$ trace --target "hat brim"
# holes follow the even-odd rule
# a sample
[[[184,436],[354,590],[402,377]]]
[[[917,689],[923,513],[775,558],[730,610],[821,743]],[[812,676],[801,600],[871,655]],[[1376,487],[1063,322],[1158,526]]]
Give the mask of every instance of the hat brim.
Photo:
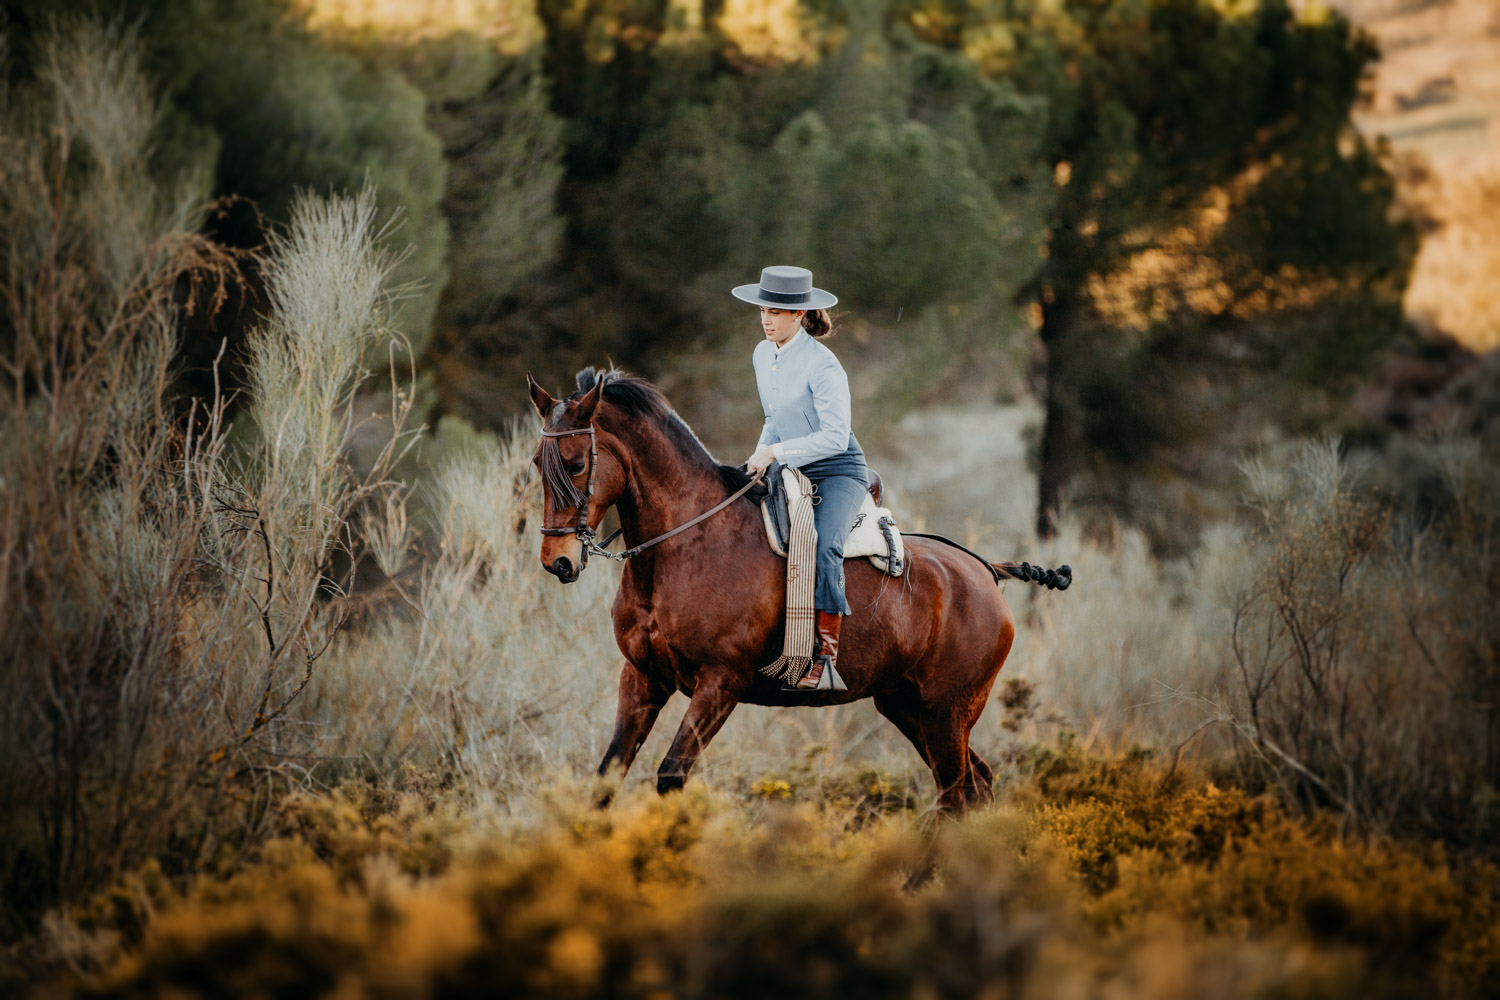
[[[825,309],[837,304],[838,300],[836,296],[824,290],[816,288],[811,289],[808,301],[792,303],[765,298],[760,284],[748,284],[733,288],[731,294],[736,298],[751,304],[792,311]]]

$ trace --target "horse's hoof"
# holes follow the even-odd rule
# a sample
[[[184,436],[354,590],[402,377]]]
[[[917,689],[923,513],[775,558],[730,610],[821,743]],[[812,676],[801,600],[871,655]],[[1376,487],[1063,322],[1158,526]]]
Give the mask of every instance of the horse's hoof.
[[[659,795],[664,795],[683,789],[686,779],[685,775],[664,775],[658,775],[657,790]]]

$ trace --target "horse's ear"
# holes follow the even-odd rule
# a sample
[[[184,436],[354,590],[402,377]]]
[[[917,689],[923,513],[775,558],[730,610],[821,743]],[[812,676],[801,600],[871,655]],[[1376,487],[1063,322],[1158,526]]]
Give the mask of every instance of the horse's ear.
[[[574,416],[578,426],[583,426],[591,421],[601,397],[604,379],[596,379],[594,386],[579,401]]]
[[[545,423],[556,402],[535,380],[528,371],[527,380],[531,399],[537,411]]]

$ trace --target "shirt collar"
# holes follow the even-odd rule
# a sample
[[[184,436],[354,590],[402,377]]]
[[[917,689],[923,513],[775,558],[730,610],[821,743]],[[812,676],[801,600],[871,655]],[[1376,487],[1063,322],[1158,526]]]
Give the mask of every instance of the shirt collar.
[[[783,345],[775,346],[775,354],[778,356],[795,346],[801,338],[805,335],[804,330],[799,327],[790,339]]]

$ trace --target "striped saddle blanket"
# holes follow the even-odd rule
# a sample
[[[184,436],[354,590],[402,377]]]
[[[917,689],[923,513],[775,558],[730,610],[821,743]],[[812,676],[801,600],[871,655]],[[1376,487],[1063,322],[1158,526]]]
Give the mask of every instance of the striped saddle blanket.
[[[769,491],[761,506],[771,549],[787,559],[786,613],[782,655],[760,670],[792,687],[812,666],[815,624],[814,595],[816,540],[813,483],[797,470],[775,463],[767,471]],[[903,541],[889,510],[876,504],[875,497],[868,492],[845,545],[845,558],[867,557],[878,569],[892,576],[901,576],[905,566]]]

